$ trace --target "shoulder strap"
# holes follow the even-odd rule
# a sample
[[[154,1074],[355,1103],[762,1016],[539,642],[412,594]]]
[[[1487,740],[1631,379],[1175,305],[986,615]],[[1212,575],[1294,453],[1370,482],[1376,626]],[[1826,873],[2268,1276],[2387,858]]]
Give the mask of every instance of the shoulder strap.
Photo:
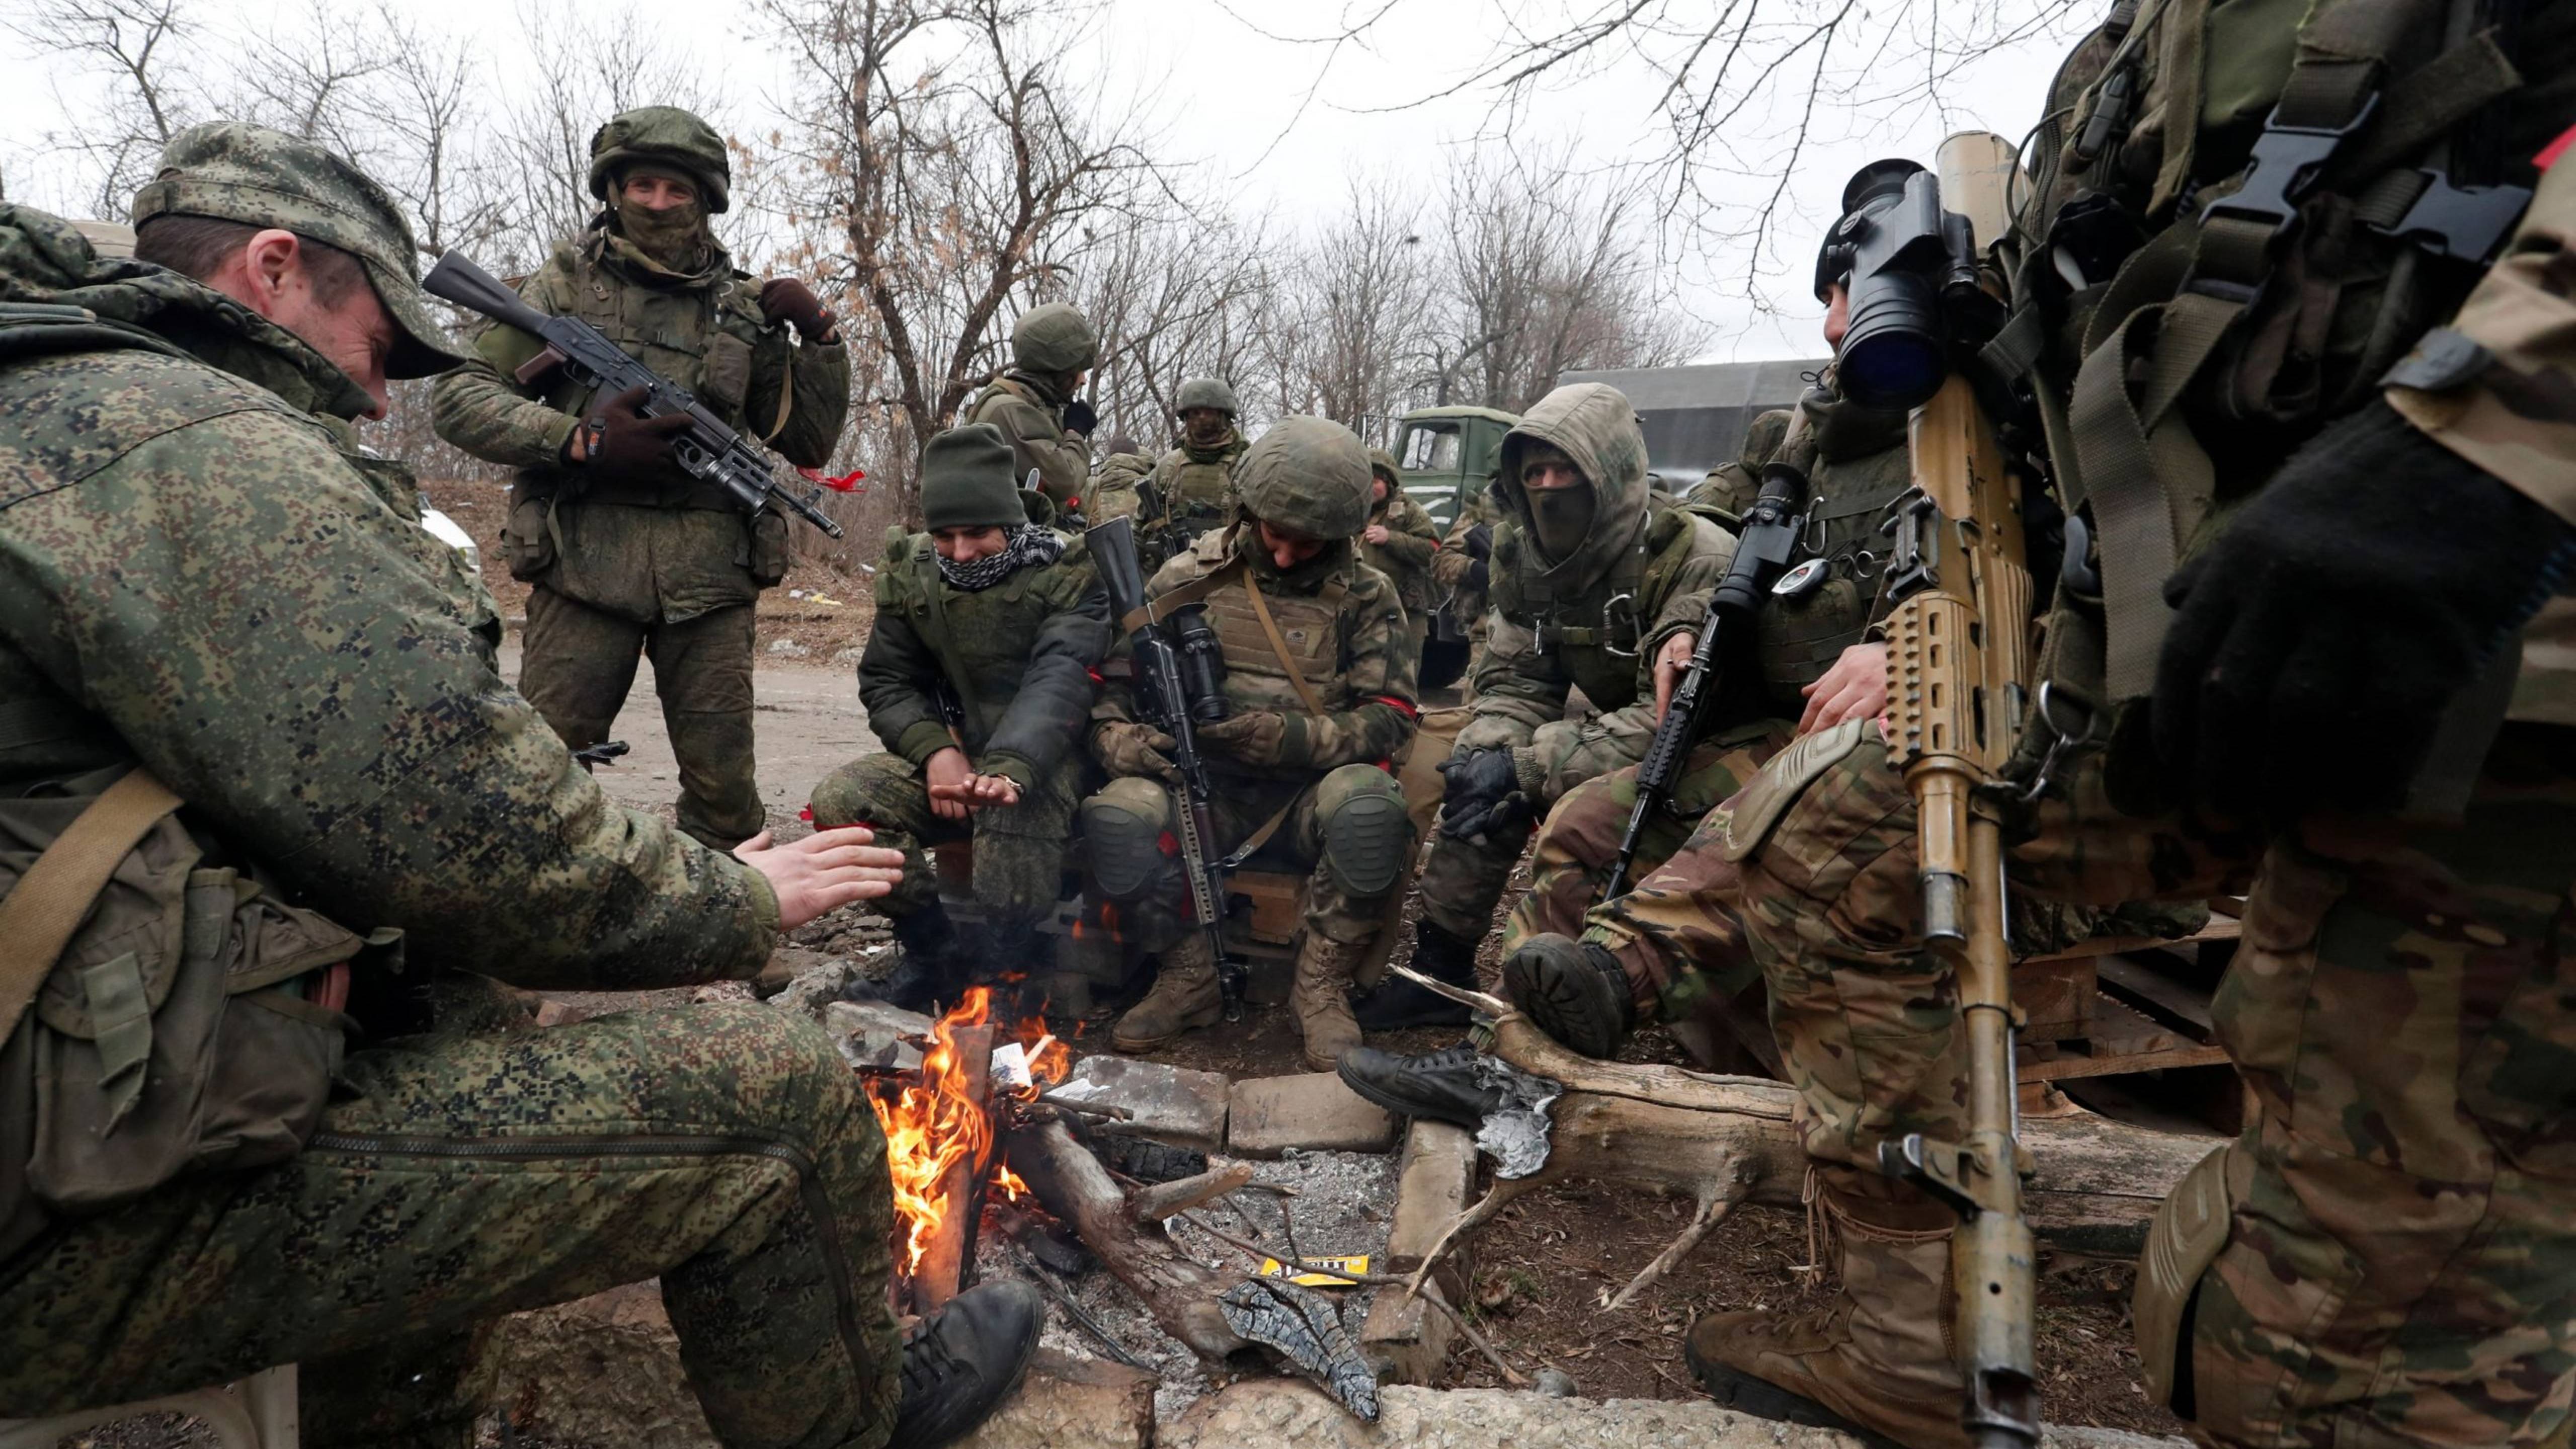
[[[935,549],[927,547],[916,550],[914,563],[916,585],[923,590],[926,601],[926,641],[939,661],[943,672],[956,690],[969,728],[981,732],[980,703],[970,676],[955,651],[954,640],[944,608],[943,581],[937,567]]]
[[[1326,713],[1319,698],[1305,679],[1248,568],[1242,572],[1243,585],[1259,624],[1285,671],[1300,700],[1310,714],[1321,716]]]
[[[139,767],[118,778],[49,845],[0,902],[0,940],[11,943],[6,958],[0,958],[0,1041],[7,1038],[119,865],[156,823],[181,805],[180,798]]]

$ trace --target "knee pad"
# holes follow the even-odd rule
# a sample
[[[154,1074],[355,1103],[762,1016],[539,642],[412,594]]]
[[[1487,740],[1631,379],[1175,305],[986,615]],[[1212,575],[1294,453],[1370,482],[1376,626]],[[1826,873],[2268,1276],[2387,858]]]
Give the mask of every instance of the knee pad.
[[[1323,821],[1323,858],[1335,881],[1353,897],[1368,898],[1383,895],[1399,881],[1412,835],[1404,800],[1400,793],[1391,788],[1355,792]]]
[[[2174,1391],[2185,1378],[2193,1346],[2184,1338],[2188,1311],[2201,1279],[2228,1241],[2232,1212],[2227,1182],[2227,1148],[2209,1154],[2184,1176],[2156,1212],[2140,1257],[2133,1299],[2134,1336],[2147,1392],[2156,1403],[2176,1408]]]
[[[1103,892],[1115,899],[1132,898],[1147,887],[1165,859],[1161,841],[1165,832],[1170,798],[1159,785],[1133,777],[1117,780],[1084,802],[1080,810],[1083,838],[1094,876]]]

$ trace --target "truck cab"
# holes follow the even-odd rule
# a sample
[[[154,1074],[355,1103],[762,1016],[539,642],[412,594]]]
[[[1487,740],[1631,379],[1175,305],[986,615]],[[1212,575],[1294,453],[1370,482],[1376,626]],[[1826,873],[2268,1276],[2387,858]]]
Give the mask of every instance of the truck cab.
[[[1411,410],[1399,420],[1394,449],[1406,494],[1430,514],[1444,536],[1461,512],[1480,498],[1493,473],[1503,436],[1521,420],[1516,414],[1478,406],[1441,406]],[[1425,641],[1418,683],[1426,691],[1454,683],[1465,671],[1471,651],[1467,625],[1445,601],[1434,613]]]

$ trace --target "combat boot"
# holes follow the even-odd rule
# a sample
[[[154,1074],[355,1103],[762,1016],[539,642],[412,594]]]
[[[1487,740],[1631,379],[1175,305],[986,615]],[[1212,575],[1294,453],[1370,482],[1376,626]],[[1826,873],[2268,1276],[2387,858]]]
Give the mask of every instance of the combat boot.
[[[936,1449],[963,1437],[1016,1392],[1035,1353],[1044,1324],[1044,1305],[1036,1288],[1017,1279],[996,1279],[968,1289],[920,1322],[903,1343],[902,1400],[886,1449]]]
[[[1131,1053],[1150,1051],[1189,1031],[1213,1025],[1222,1018],[1223,1006],[1216,965],[1206,938],[1195,931],[1161,953],[1157,978],[1147,995],[1119,1017],[1112,1030],[1111,1045],[1117,1051]]]
[[[968,945],[941,904],[935,901],[919,910],[889,920],[903,956],[875,990],[878,997],[905,1011],[923,1012],[938,1004],[955,1005],[966,983]]]
[[[1380,1031],[1419,1026],[1466,1025],[1470,1018],[1469,1008],[1392,973],[1376,990],[1356,1004],[1356,1021],[1363,1030]],[[1477,942],[1453,935],[1425,918],[1417,921],[1417,939],[1410,965],[1414,971],[1465,989],[1476,990],[1475,958]]]
[[[1503,994],[1541,1030],[1563,1045],[1588,1057],[1610,1058],[1633,1028],[1636,1011],[1630,984],[1621,963],[1606,947],[1550,933],[1530,937],[1503,962]]]
[[[1361,1044],[1361,1034],[1349,997],[1353,973],[1367,948],[1363,945],[1348,945],[1330,940],[1311,928],[1301,937],[1290,1000],[1303,1038],[1303,1057],[1309,1071],[1333,1071],[1343,1053]]]
[[[1845,1166],[1817,1165],[1817,1191],[1840,1256],[1841,1292],[1832,1304],[1801,1315],[1750,1311],[1706,1314],[1692,1326],[1685,1343],[1685,1360],[1718,1404],[1753,1416],[1855,1433],[1873,1445],[1895,1444],[1910,1449],[1946,1449],[1967,1444],[1960,1420],[1965,1390],[1954,1349],[1950,1250],[1955,1214],[1915,1189]]]
[[[1463,1043],[1431,1052],[1402,1055],[1364,1046],[1353,1048],[1342,1055],[1336,1070],[1344,1083],[1365,1100],[1402,1116],[1428,1118],[1475,1130],[1481,1127],[1485,1114],[1504,1103],[1503,1091],[1479,1085],[1475,1049]]]

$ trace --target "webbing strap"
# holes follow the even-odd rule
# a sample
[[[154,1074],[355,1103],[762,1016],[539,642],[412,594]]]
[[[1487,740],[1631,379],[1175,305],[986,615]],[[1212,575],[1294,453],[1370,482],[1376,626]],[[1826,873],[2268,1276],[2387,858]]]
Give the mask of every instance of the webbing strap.
[[[1230,578],[1242,565],[1240,558],[1233,558],[1208,573],[1152,598],[1120,619],[1121,628],[1130,633],[1149,624],[1159,624],[1180,610],[1201,601]]]
[[[1327,713],[1320,699],[1309,685],[1288,646],[1249,570],[1244,570],[1242,577],[1243,586],[1258,621],[1297,694],[1309,714],[1320,718]]]
[[[0,902],[0,1018],[0,1041],[9,1036],[118,866],[158,821],[180,806],[180,798],[139,767],[118,778],[49,845]]]
[[[1221,869],[1229,871],[1238,868],[1270,840],[1292,812],[1301,796],[1293,796],[1219,863]]]

